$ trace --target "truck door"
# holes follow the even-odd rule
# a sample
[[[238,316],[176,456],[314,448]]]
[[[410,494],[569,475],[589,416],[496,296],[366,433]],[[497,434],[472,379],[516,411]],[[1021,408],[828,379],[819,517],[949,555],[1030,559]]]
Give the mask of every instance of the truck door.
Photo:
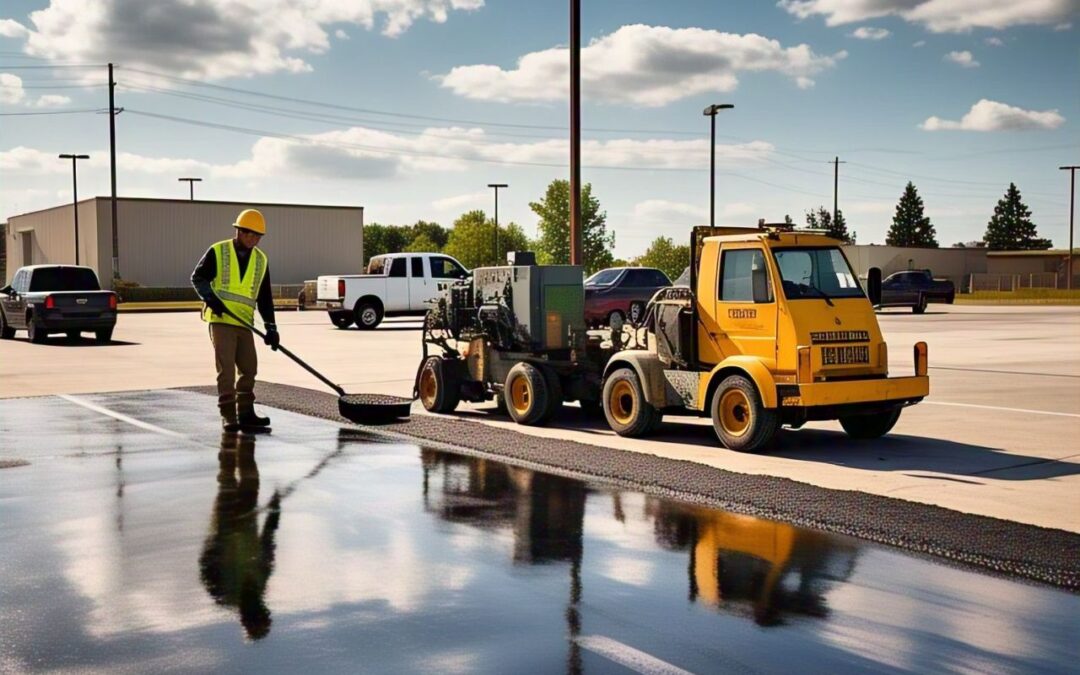
[[[716,314],[718,324],[726,339],[722,343],[726,348],[729,344],[737,354],[750,355],[771,361],[770,367],[775,367],[777,309],[771,274],[765,252],[762,248],[737,244],[733,246],[725,245],[721,252]],[[734,355],[725,352],[725,357]]]
[[[390,268],[386,282],[385,312],[400,312],[409,310],[409,283],[406,257],[398,257],[390,260]]]
[[[426,302],[435,295],[429,284],[429,275],[426,269],[427,265],[423,256],[410,256],[409,261],[409,310],[414,311],[422,311],[427,309]]]

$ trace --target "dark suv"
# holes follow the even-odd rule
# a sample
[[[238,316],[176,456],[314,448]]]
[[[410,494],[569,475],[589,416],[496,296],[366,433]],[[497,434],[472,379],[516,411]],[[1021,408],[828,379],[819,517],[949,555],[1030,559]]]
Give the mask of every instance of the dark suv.
[[[117,297],[115,293],[101,290],[96,274],[91,268],[65,265],[38,265],[18,268],[10,285],[0,289],[0,338],[9,339],[14,337],[16,330],[26,329],[31,342],[41,343],[52,333],[64,333],[70,338],[77,338],[82,331],[93,331],[98,342],[107,342],[111,340],[117,317]]]

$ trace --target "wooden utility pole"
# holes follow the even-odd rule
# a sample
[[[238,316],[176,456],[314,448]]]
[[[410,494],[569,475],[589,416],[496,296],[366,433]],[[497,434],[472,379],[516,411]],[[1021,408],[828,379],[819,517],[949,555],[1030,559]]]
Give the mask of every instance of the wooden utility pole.
[[[1070,290],[1073,288],[1073,251],[1075,192],[1075,173],[1080,165],[1061,166],[1059,170],[1068,170],[1070,173],[1070,198],[1069,221],[1069,240],[1067,256],[1067,284],[1066,288]]]
[[[570,0],[570,186],[570,222],[569,226],[570,244],[570,265],[583,265],[581,209],[580,158],[580,133],[581,129],[580,104],[580,0]]]
[[[846,163],[839,160],[836,156],[833,161],[828,163],[834,164],[834,197],[833,220],[833,227],[835,228],[838,221],[838,168],[840,163]]]
[[[111,218],[112,250],[112,278],[115,280],[120,278],[118,259],[118,248],[117,203],[116,152],[116,141],[115,118],[117,114],[114,98],[115,83],[113,74],[114,68],[113,63],[108,63],[109,89],[109,120],[110,142]]]

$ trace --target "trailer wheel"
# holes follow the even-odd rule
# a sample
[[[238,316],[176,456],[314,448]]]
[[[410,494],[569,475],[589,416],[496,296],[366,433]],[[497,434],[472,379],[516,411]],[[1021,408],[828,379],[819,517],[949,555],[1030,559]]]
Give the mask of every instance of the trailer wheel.
[[[646,435],[655,429],[661,416],[654,406],[645,400],[644,392],[636,372],[629,368],[622,368],[613,372],[605,381],[602,400],[605,417],[611,429],[621,436],[628,437],[638,437]]]
[[[460,383],[456,372],[446,359],[439,356],[429,356],[425,362],[421,370],[418,386],[420,399],[425,409],[430,412],[441,413],[448,413],[455,410],[460,401]]]
[[[551,412],[551,393],[548,380],[540,369],[528,363],[520,362],[513,366],[507,376],[503,392],[508,413],[516,423],[524,425],[539,425],[546,421]]]
[[[765,408],[754,383],[742,375],[731,375],[723,380],[713,395],[710,407],[714,430],[723,445],[729,449],[740,452],[755,452],[765,447],[770,443],[780,426],[779,413],[774,409]]]
[[[862,415],[853,415],[839,418],[839,422],[847,434],[852,438],[864,440],[878,438],[888,433],[898,421],[902,408],[898,406],[890,410],[882,412]]]

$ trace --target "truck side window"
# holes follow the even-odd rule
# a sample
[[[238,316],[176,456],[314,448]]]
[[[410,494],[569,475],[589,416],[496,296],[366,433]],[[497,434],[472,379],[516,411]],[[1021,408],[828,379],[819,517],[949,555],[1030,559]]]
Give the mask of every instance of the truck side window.
[[[407,258],[401,257],[393,259],[388,277],[392,277],[403,278],[407,276],[406,259]]]
[[[411,268],[411,276],[414,278],[423,278],[424,274],[423,269],[423,258],[418,256],[410,258]]]
[[[722,255],[720,299],[724,302],[772,302],[772,295],[768,272],[763,254],[760,250],[749,249],[724,251]]]
[[[385,258],[376,256],[369,261],[366,272],[367,274],[378,275],[384,274]]]
[[[450,279],[460,279],[466,276],[465,271],[453,261],[444,257],[434,257],[429,260],[432,268],[432,275],[435,278]]]

